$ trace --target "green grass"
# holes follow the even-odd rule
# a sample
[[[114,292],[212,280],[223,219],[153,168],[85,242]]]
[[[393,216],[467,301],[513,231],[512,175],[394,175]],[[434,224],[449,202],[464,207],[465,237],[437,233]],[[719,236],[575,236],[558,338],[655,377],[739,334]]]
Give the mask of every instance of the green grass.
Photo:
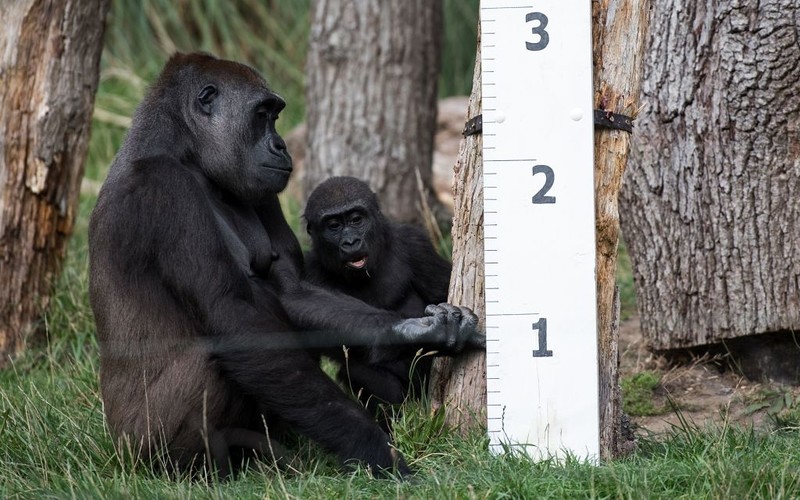
[[[626,414],[633,416],[647,416],[665,414],[667,410],[666,406],[657,405],[654,401],[655,391],[661,383],[661,375],[652,371],[644,371],[621,379],[620,383],[623,397],[623,408]]]
[[[298,446],[299,472],[279,472],[265,464],[258,464],[233,481],[221,484],[168,478],[115,454],[103,418],[97,378],[98,354],[91,314],[86,297],[87,266],[86,221],[94,200],[82,200],[77,235],[71,241],[64,272],[46,320],[49,342],[31,349],[8,370],[0,373],[0,498],[74,497],[79,498],[387,498],[790,498],[800,496],[800,453],[800,433],[794,427],[755,431],[727,426],[699,429],[685,422],[664,436],[642,438],[637,451],[629,457],[600,466],[568,460],[561,464],[550,461],[535,463],[520,455],[494,457],[487,451],[486,437],[480,430],[464,438],[444,426],[441,416],[423,404],[408,405],[398,420],[396,444],[419,474],[413,481],[374,480],[363,471],[343,472],[330,458],[306,442]]]
[[[86,242],[76,237],[71,247],[66,272],[58,287],[58,306],[47,318],[51,336],[47,346],[29,351],[13,368],[0,374],[0,498],[74,497],[79,498],[362,498],[408,497],[413,498],[788,498],[800,495],[799,457],[800,433],[790,430],[759,432],[728,427],[698,429],[685,423],[660,439],[644,438],[633,456],[600,466],[575,461],[534,463],[519,455],[495,457],[488,453],[486,438],[479,431],[463,439],[443,425],[441,415],[420,404],[407,406],[397,424],[397,444],[419,473],[413,481],[373,480],[364,471],[344,472],[313,446],[303,445],[298,448],[301,464],[298,472],[280,472],[260,463],[235,480],[221,484],[167,478],[115,454],[103,420],[97,382],[98,357],[89,310],[85,300]]]

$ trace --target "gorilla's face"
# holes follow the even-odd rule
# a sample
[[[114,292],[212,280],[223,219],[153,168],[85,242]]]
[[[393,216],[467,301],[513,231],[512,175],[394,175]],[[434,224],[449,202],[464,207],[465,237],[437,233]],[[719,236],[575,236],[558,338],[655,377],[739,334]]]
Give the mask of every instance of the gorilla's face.
[[[246,203],[257,203],[265,194],[281,192],[285,187],[292,169],[292,161],[284,141],[276,131],[275,123],[281,110],[286,106],[284,100],[268,88],[263,80],[249,68],[233,63],[222,62],[214,67],[214,71],[206,74],[201,71],[196,77],[195,92],[189,107],[189,116],[196,131],[198,157],[205,175],[223,190]]]
[[[379,208],[376,197],[367,184],[360,180],[352,177],[332,177],[319,185],[309,197],[304,215],[308,223],[307,228],[312,240],[312,245],[321,265],[331,274],[349,280],[366,278],[377,275],[380,255],[386,240],[387,224]]]
[[[366,207],[361,202],[356,202],[352,206],[340,207],[332,213],[327,214],[321,219],[314,240],[315,247],[320,249],[319,253],[323,263],[331,271],[340,275],[357,276],[366,275],[370,268],[374,269],[377,264],[378,250],[375,240],[376,223],[370,215]]]

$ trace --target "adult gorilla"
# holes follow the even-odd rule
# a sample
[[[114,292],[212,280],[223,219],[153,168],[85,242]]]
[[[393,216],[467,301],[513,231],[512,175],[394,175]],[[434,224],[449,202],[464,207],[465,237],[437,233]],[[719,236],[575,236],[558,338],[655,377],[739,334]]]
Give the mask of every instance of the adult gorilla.
[[[118,444],[131,446],[148,458],[163,456],[168,465],[186,471],[208,460],[222,477],[230,474],[230,458],[246,451],[263,452],[270,448],[263,422],[287,424],[320,444],[343,461],[361,461],[375,470],[392,469],[408,472],[403,460],[390,446],[388,437],[361,406],[349,399],[318,367],[316,352],[334,345],[400,344],[419,341],[440,344],[482,343],[472,312],[443,303],[428,317],[404,320],[400,316],[302,282],[302,253],[280,209],[276,194],[286,186],[292,162],[274,124],[285,103],[252,68],[203,54],[173,55],[136,112],[132,126],[112,166],[90,221],[90,294],[101,350],[101,387],[107,421]],[[393,355],[389,348],[380,354],[388,361]]]
[[[451,264],[437,254],[430,240],[422,229],[412,225],[392,223],[381,212],[377,197],[365,182],[353,177],[331,177],[317,186],[308,198],[304,215],[312,244],[306,259],[306,272],[309,280],[322,286],[345,293],[379,308],[395,311],[406,317],[421,317],[429,304],[447,301]],[[409,396],[420,396],[431,367],[431,356],[416,357],[420,349],[431,348],[442,354],[451,352],[440,347],[410,344],[400,348],[396,346],[354,346],[348,350],[346,359],[341,350],[328,354],[342,364],[338,375],[339,379],[350,386],[371,413],[379,415],[379,403],[398,404]],[[399,359],[379,361],[389,353],[381,352],[388,349]],[[389,422],[383,418],[386,429]]]

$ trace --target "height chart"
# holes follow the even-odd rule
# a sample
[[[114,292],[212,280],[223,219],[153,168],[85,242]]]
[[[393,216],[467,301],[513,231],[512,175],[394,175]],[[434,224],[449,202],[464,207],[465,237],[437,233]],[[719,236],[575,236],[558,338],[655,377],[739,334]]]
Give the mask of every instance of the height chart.
[[[488,417],[491,450],[520,447],[534,458],[574,456],[594,460],[599,453],[599,434],[593,157],[591,1],[552,0],[482,0],[481,26],[484,188]]]

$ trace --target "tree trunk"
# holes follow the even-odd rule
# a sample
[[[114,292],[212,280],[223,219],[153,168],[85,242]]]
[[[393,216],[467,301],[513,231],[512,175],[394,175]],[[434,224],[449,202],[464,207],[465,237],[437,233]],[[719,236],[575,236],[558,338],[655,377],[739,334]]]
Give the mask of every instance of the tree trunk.
[[[454,203],[454,221],[452,229],[453,253],[453,266],[448,300],[452,303],[471,308],[481,319],[480,328],[484,328],[485,313],[483,203],[483,167],[482,138],[479,133],[462,139],[454,171],[453,191]],[[476,428],[485,427],[486,415],[486,365],[484,352],[471,352],[455,358],[439,357],[434,363],[431,382],[431,398],[435,408],[444,405],[446,422],[465,433]],[[471,118],[481,113],[481,81],[480,32],[473,81],[473,89],[470,97],[467,116]]]
[[[651,348],[659,350],[698,346],[760,333],[800,329],[800,119],[800,4],[795,0],[693,2],[686,0],[653,2],[643,95],[648,108],[638,119],[632,149],[633,164],[624,180],[622,221],[634,271],[643,332]],[[793,368],[797,370],[798,347],[792,347]]]
[[[416,223],[427,222],[420,209],[425,205],[435,206],[432,188],[432,160],[436,113],[437,85],[441,48],[442,0],[404,0],[400,2],[382,2],[378,0],[316,0],[313,4],[309,53],[307,65],[308,153],[303,182],[307,194],[322,181],[333,175],[352,175],[367,181],[380,198],[383,210],[395,221]],[[417,171],[421,179],[424,193],[418,192]]]
[[[0,18],[4,27],[0,40],[0,284],[0,365],[21,350],[27,335],[35,329],[40,312],[47,306],[52,285],[64,256],[66,241],[73,228],[84,161],[87,151],[94,96],[98,85],[99,65],[108,0],[20,0],[0,3]]]
[[[600,454],[602,459],[610,459],[625,453],[632,447],[632,434],[624,435],[621,393],[619,385],[619,354],[618,350],[619,330],[619,300],[615,280],[620,227],[618,204],[621,183],[629,152],[630,134],[626,131],[598,128],[595,133],[595,192],[596,234],[597,314],[600,399]],[[629,116],[636,115],[642,77],[642,58],[648,23],[649,0],[592,0],[595,108]]]

